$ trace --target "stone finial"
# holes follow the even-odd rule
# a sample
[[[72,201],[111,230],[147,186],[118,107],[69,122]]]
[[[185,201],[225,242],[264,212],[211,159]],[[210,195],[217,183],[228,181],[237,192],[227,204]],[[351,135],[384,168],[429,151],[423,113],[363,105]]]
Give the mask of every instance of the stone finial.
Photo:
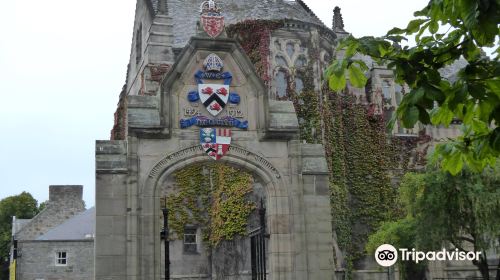
[[[336,6],[333,11],[332,30],[335,31],[343,31],[345,32],[344,28],[344,24],[341,12],[341,9],[337,6]]]

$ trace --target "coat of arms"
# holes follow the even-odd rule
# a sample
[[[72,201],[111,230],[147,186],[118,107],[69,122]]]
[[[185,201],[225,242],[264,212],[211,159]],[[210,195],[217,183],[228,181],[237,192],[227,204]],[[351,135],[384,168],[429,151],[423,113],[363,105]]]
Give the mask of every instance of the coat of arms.
[[[202,3],[200,8],[201,16],[201,23],[204,30],[210,37],[214,38],[220,35],[224,29],[224,18],[221,14],[221,10],[218,4],[213,0],[209,0]]]
[[[229,149],[230,144],[231,140],[231,130],[224,128],[201,128],[200,131],[200,142],[203,149],[208,156],[215,160],[222,158],[226,154]]]
[[[218,115],[222,110],[228,102],[229,94],[229,86],[220,84],[199,84],[198,87],[199,96],[201,101],[206,108],[208,112],[214,116]]]

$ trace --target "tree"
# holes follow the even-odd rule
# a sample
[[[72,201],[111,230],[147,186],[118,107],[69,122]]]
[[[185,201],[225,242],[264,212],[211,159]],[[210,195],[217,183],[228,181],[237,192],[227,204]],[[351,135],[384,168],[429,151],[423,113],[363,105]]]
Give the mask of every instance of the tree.
[[[436,153],[441,159],[442,168],[456,175],[466,165],[473,170],[480,171],[487,165],[492,166],[500,155],[500,50],[498,46],[500,15],[500,0],[430,0],[427,6],[420,11],[414,13],[416,19],[409,22],[405,29],[394,28],[381,38],[368,37],[356,38],[350,36],[340,42],[337,49],[344,51],[343,57],[335,60],[325,73],[328,78],[330,88],[337,91],[346,88],[346,75],[354,87],[364,87],[367,80],[364,73],[368,68],[362,60],[356,58],[358,54],[368,55],[381,65],[385,65],[394,71],[396,83],[407,84],[412,91],[405,95],[395,115],[405,127],[411,128],[419,121],[424,124],[449,126],[453,120],[460,120],[463,124],[463,135],[448,143],[437,146]],[[467,66],[459,71],[457,81],[447,81],[440,76],[439,70],[461,58],[467,61]],[[416,47],[402,46],[407,39],[405,35],[415,37]],[[491,58],[484,55],[485,47],[497,47]]]
[[[480,259],[472,262],[479,270],[483,278],[489,280],[487,250],[499,246],[500,236],[500,223],[498,219],[500,208],[500,163],[493,168],[487,168],[481,173],[476,173],[465,169],[457,176],[453,176],[446,172],[429,166],[427,172],[422,174],[408,173],[404,177],[399,190],[399,200],[404,210],[405,216],[397,221],[384,223],[370,238],[367,247],[368,252],[373,252],[383,242],[393,242],[398,246],[426,251],[436,251],[447,245],[449,249],[463,251],[481,251]],[[408,262],[403,264],[403,271],[414,268]],[[498,260],[497,276],[496,280],[500,279],[500,260]]]
[[[381,224],[380,228],[369,237],[366,247],[367,252],[372,255],[374,254],[378,246],[382,244],[390,244],[398,248],[413,248],[417,247],[415,243],[417,230],[416,228],[416,224],[413,217],[409,216],[396,221],[385,222]],[[426,262],[421,262],[417,263],[413,262],[400,262],[398,263],[401,279],[407,280],[420,280],[425,279],[425,274]]]
[[[0,264],[2,269],[0,276],[1,279],[8,279],[9,255],[12,236],[11,228],[12,230],[12,216],[22,219],[29,219],[35,216],[39,212],[39,208],[37,206],[37,201],[32,196],[32,195],[26,192],[22,192],[20,195],[12,196],[0,200]]]

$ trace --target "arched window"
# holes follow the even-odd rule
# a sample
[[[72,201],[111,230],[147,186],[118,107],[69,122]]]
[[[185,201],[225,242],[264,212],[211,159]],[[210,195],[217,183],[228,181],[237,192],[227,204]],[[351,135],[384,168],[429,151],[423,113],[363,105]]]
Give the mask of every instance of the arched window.
[[[301,77],[296,77],[295,80],[295,91],[297,94],[301,93],[304,88],[304,83]]]
[[[391,94],[390,87],[391,89],[391,85],[388,80],[384,80],[382,83],[382,91],[384,100],[389,101],[390,101],[392,97]]]
[[[292,42],[288,42],[286,45],[286,51],[289,57],[291,58],[295,52],[295,47],[293,43]]]
[[[306,58],[304,56],[300,56],[296,59],[295,63],[295,67],[300,68],[306,66],[307,62]]]
[[[138,28],[136,32],[136,36],[135,40],[136,46],[135,45],[136,57],[136,64],[138,64],[141,62],[142,58],[142,23],[140,23]]]
[[[399,105],[401,103],[403,94],[403,89],[401,85],[397,84],[395,84],[395,94],[396,104]]]
[[[279,55],[278,55],[275,57],[276,65],[286,67],[287,65],[287,63],[284,57]]]
[[[287,73],[284,71],[286,70],[279,70],[276,76],[275,82],[276,84],[276,98],[279,100],[284,99],[287,95]]]

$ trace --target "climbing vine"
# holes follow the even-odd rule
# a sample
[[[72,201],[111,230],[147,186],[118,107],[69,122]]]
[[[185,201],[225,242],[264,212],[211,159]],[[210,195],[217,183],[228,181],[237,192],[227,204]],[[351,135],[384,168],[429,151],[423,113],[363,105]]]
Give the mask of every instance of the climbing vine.
[[[309,59],[309,63],[305,69],[297,69],[295,74],[303,80],[304,87],[301,92],[297,91],[290,78],[290,83],[288,93],[290,99],[293,103],[299,122],[300,133],[301,139],[309,143],[321,143],[321,119],[319,96],[315,90],[315,86],[313,73],[313,59]]]
[[[284,26],[284,21],[278,20],[246,20],[235,24],[231,25],[226,28],[229,37],[237,38],[243,49],[254,65],[257,72],[266,85],[269,85],[270,77],[268,73],[269,69],[270,39],[272,31],[276,29]]]
[[[293,102],[300,127],[300,139],[308,143],[323,143],[330,173],[330,182],[333,228],[339,245],[345,258],[346,279],[352,279],[351,271],[356,267],[356,262],[365,256],[365,246],[368,236],[383,222],[398,214],[396,203],[396,189],[392,182],[393,176],[402,174],[411,169],[423,165],[425,150],[416,152],[417,146],[429,140],[423,134],[418,137],[401,137],[389,136],[386,130],[386,122],[383,116],[374,114],[373,107],[358,101],[351,92],[333,93],[326,86],[318,93],[314,68],[319,62],[318,48],[309,42],[303,42],[308,51],[308,63],[302,67],[291,67],[286,76],[287,86],[287,94],[284,98]],[[230,36],[237,38],[265,83],[269,85],[271,77],[268,73],[270,56],[269,47],[272,30],[283,27],[283,22],[254,20],[232,25],[227,29]],[[303,80],[303,87],[299,92],[294,82],[296,76]]]
[[[184,229],[189,225],[199,226],[202,230],[204,243],[211,247],[216,247],[222,240],[231,240],[238,235],[245,235],[247,228],[247,222],[251,213],[255,208],[255,203],[249,200],[247,196],[252,190],[252,176],[248,173],[236,168],[219,163],[211,164],[196,164],[182,169],[174,173],[175,183],[174,192],[166,197],[166,205],[169,210],[169,225],[179,239],[183,238]]]

